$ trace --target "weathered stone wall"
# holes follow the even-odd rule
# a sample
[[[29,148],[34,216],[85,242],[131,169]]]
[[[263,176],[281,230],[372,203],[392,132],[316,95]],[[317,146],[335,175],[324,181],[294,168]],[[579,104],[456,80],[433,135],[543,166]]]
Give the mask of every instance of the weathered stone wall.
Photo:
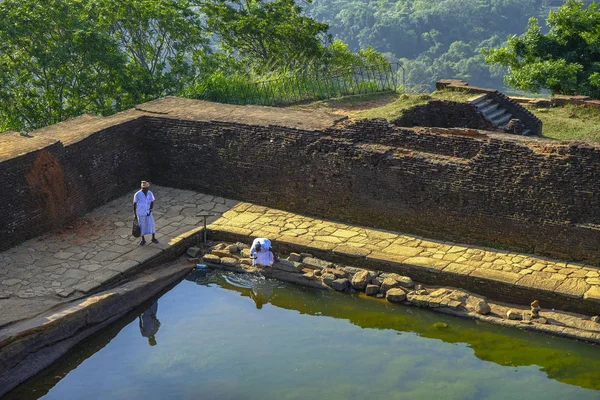
[[[53,142],[39,149],[10,158],[0,158],[0,248],[5,248],[53,228],[129,190],[144,178],[166,186],[180,187],[330,219],[470,243],[504,247],[596,263],[600,262],[600,164],[600,149],[584,143],[562,143],[543,140],[511,138],[507,135],[484,135],[468,130],[432,128],[405,129],[393,126],[384,120],[363,121],[327,128],[298,129],[251,121],[255,113],[277,113],[272,110],[232,108],[224,118],[239,122],[214,122],[216,108],[207,117],[194,110],[212,104],[199,102],[187,104],[184,111],[177,111],[177,99],[170,98],[163,113],[160,103],[152,104],[152,111],[121,117],[126,118],[64,145]],[[283,111],[282,124],[290,117]]]
[[[278,127],[260,127],[229,123],[194,122],[163,118],[149,118],[148,146],[153,162],[152,176],[159,184],[187,188],[303,213],[376,227],[423,234],[434,237],[491,245],[595,262],[600,261],[600,251],[597,247],[600,231],[582,226],[600,223],[600,150],[584,144],[564,145],[542,141],[519,142],[498,137],[471,137],[467,135],[443,135],[396,128],[380,120],[362,122],[339,129],[329,129],[323,135]]]
[[[140,138],[143,128],[143,119],[137,119],[97,131],[84,138],[66,146],[60,141],[33,151],[0,162],[0,250],[6,249],[25,240],[42,234],[99,206],[131,189],[149,171],[147,157]]]

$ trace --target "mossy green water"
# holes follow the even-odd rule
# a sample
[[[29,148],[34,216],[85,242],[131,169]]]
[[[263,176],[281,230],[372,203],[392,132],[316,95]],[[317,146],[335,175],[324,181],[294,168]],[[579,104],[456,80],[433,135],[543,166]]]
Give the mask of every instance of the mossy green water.
[[[56,365],[9,395],[8,399],[123,398],[307,399],[401,398],[406,399],[441,397],[448,399],[564,398],[595,399],[600,398],[600,347],[588,344],[455,318],[370,298],[302,288],[256,277],[198,271],[158,300],[156,346],[140,334],[142,329],[135,315],[80,345]]]

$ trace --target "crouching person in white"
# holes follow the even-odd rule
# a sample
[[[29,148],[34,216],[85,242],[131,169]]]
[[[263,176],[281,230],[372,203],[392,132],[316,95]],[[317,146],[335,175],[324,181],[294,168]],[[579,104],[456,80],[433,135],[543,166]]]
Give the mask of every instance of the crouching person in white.
[[[141,181],[141,190],[135,193],[133,200],[133,205],[135,217],[140,225],[142,238],[140,245],[145,245],[146,243],[144,235],[152,234],[152,243],[158,243],[158,241],[155,237],[155,224],[152,212],[153,205],[155,198],[153,194],[149,189],[150,184],[145,181]]]
[[[250,253],[250,255],[253,261],[253,266],[266,267],[272,267],[274,260],[274,256],[272,252],[271,243],[269,239],[263,238],[257,238],[253,241]]]

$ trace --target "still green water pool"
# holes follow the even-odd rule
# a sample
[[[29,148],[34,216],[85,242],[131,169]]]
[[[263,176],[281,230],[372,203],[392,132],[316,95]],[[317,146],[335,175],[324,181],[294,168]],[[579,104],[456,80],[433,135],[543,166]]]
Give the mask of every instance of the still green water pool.
[[[374,299],[304,288],[263,279],[257,276],[197,271],[153,303],[79,345],[52,367],[9,394],[10,399],[379,399],[600,399],[600,347],[593,345],[448,317],[425,310],[397,305]]]

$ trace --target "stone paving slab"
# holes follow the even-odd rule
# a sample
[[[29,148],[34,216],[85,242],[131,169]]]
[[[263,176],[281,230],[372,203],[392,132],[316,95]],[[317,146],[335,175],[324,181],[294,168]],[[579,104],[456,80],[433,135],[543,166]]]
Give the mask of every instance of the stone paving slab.
[[[249,203],[239,203],[209,227],[212,231],[252,237],[267,237],[277,242],[303,246],[309,251],[324,251],[350,259],[373,261],[428,271],[433,274],[455,275],[460,283],[467,279],[495,283],[516,289],[534,289],[547,294],[549,299],[554,295],[596,303],[600,310],[600,269],[593,266],[556,260],[530,255],[454,243],[431,240],[421,237],[349,225],[318,219],[270,208],[253,205]]]
[[[159,244],[138,245],[139,241],[131,236],[131,225],[133,221],[132,201],[135,190],[87,214],[63,229],[46,234],[0,253],[0,326],[13,321],[29,317],[67,300],[71,300],[91,292],[139,267],[143,263],[162,253],[201,228],[202,218],[193,216],[202,211],[209,211],[216,215],[207,219],[208,224],[219,218],[222,212],[235,205],[236,201],[199,193],[153,185],[151,189],[155,195],[154,213]]]

